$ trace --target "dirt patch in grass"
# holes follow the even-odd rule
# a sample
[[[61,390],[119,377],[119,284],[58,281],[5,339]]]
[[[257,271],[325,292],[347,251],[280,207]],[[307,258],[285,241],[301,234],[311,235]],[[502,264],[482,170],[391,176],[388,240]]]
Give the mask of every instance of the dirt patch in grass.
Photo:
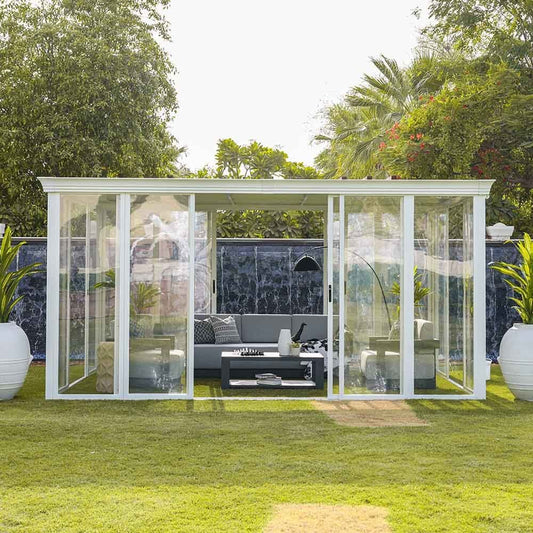
[[[407,403],[402,401],[395,401],[379,400],[377,401],[313,401],[312,403],[315,408],[323,412],[338,424],[353,427],[384,427],[407,426],[424,426],[429,424],[418,417]]]
[[[351,531],[359,533],[387,533],[392,531],[387,522],[387,510],[380,507],[370,506],[328,505],[318,504],[280,504],[275,507],[274,516],[265,528],[264,533],[336,533],[344,531]]]

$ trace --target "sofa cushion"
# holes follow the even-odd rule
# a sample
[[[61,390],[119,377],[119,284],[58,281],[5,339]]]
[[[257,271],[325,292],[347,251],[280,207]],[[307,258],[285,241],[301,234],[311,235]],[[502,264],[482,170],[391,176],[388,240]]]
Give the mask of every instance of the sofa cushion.
[[[170,350],[166,356],[162,354],[162,350],[156,348],[149,350],[130,352],[129,363],[129,375],[130,379],[134,378],[141,379],[150,379],[156,382],[164,378],[177,379],[183,374],[185,367],[185,353],[181,350]]]
[[[215,335],[211,321],[208,319],[201,320],[195,319],[194,324],[194,344],[215,344]]]
[[[215,316],[211,316],[210,320],[213,327],[215,338],[215,344],[222,344],[241,343],[241,339],[234,318],[230,316],[226,318],[222,318]]]
[[[421,319],[415,319],[414,324],[414,340],[429,340],[433,339],[433,323],[429,321]],[[388,336],[389,340],[396,340],[400,339],[400,321],[398,320],[393,324]]]
[[[422,340],[430,340],[434,338],[434,332],[433,323],[430,321],[422,319],[415,319],[415,339]]]
[[[257,314],[251,314],[247,315],[242,315],[242,341],[246,343],[262,342],[273,343],[277,343],[279,335],[280,329],[291,329],[291,315]]]
[[[303,322],[307,324],[302,333],[301,341],[307,341],[311,339],[327,339],[327,315],[311,315],[297,314],[292,316],[292,334],[295,335]]]
[[[195,319],[201,320],[208,319],[212,316],[215,316],[221,318],[226,318],[230,316],[234,318],[239,334],[240,335],[242,336],[241,327],[241,315],[239,314],[216,314],[212,315],[208,314],[196,314]]]

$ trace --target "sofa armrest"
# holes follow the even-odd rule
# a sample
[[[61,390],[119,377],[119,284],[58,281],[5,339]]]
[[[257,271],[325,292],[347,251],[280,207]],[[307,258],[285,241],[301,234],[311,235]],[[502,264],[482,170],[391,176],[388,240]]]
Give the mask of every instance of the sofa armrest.
[[[379,353],[383,353],[389,351],[400,352],[400,340],[389,340],[388,338],[370,337],[369,342],[369,348]],[[419,340],[415,339],[414,344],[415,352],[424,349],[437,349],[440,345],[440,341],[437,339]]]
[[[377,341],[387,340],[390,338],[387,336],[370,336],[369,339],[369,345],[371,345]]]

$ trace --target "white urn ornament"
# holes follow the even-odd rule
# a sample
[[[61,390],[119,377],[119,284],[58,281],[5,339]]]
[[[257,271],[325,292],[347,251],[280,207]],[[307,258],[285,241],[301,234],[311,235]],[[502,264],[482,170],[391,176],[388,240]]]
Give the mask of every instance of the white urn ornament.
[[[281,329],[279,334],[278,341],[278,351],[281,356],[290,356],[290,347],[292,342],[291,333],[291,329]]]
[[[515,323],[503,336],[500,346],[500,355],[498,359],[505,381],[507,385],[515,397],[522,400],[533,401],[533,300],[531,296],[533,292],[533,244],[530,236],[525,232],[523,241],[515,244],[521,258],[521,263],[517,265],[503,262],[492,263],[491,268],[505,275],[504,281],[512,288],[514,295],[510,300],[515,304],[513,308],[522,319],[522,323]]]
[[[493,241],[505,241],[510,240],[514,231],[514,226],[508,226],[502,223],[497,223],[492,226],[486,226],[486,234],[489,239]]]
[[[20,249],[26,242],[22,242],[12,246],[12,230],[7,226],[0,248],[0,293],[3,297],[0,301],[0,400],[10,400],[17,394],[24,382],[32,358],[28,339],[24,331],[13,322],[9,322],[9,318],[14,308],[22,299],[24,295],[17,295],[17,289],[21,281],[27,276],[39,272],[40,263],[34,263],[15,270],[8,270],[15,260]]]

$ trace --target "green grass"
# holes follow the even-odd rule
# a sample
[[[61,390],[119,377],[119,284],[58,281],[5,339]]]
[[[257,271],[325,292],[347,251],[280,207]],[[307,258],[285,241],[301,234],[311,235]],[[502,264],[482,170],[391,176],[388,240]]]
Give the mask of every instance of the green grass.
[[[44,401],[44,367],[32,367],[26,384],[16,400],[0,404],[0,531],[49,532],[160,532],[261,532],[277,503],[371,504],[388,508],[390,525],[395,532],[533,532],[533,454],[532,450],[533,404],[513,400],[497,370],[486,402],[418,400],[411,403],[418,414],[432,424],[428,427],[367,429],[339,427],[306,401],[155,401],[131,402],[109,401]]]

